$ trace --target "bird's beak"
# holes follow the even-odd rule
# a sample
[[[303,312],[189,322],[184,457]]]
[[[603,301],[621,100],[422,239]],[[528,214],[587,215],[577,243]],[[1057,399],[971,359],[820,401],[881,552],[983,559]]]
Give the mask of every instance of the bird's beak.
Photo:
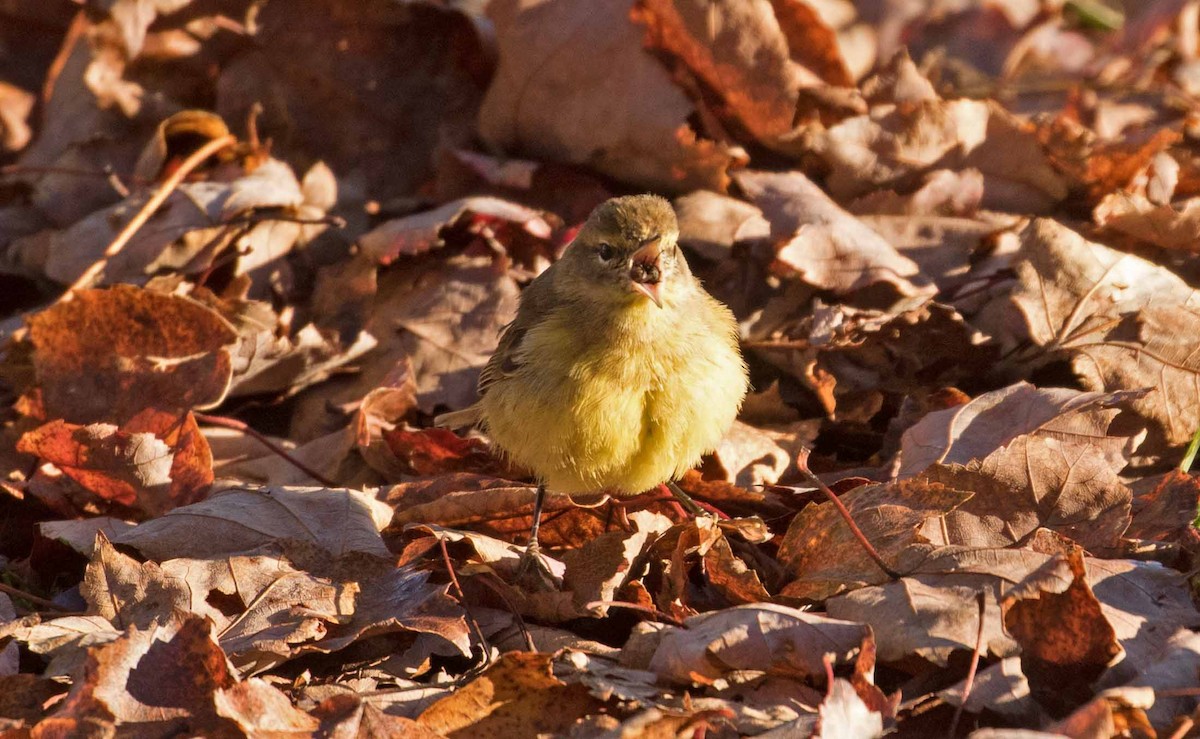
[[[642,293],[653,301],[659,308],[663,307],[661,290],[662,280],[661,258],[662,254],[662,240],[660,236],[655,236],[644,241],[632,255],[630,276],[632,289]]]

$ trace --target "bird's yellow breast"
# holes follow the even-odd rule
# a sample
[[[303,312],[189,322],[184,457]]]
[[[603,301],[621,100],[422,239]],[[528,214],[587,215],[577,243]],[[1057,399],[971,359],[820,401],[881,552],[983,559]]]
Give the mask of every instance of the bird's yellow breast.
[[[635,495],[682,474],[696,464],[704,453],[713,449],[733,421],[746,391],[745,368],[731,334],[732,318],[724,307],[706,297],[701,308],[720,312],[716,321],[664,321],[652,303],[629,309],[634,312],[606,325],[602,334],[580,328],[581,318],[565,312],[547,319],[523,338],[517,371],[493,385],[479,403],[489,436],[514,460],[540,477],[552,493],[601,492]]]

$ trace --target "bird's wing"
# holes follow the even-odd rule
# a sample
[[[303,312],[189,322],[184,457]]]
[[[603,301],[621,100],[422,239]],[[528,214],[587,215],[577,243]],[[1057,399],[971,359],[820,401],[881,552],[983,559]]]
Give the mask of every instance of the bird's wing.
[[[514,374],[521,366],[519,354],[522,340],[529,330],[540,324],[548,314],[553,301],[553,289],[552,285],[554,266],[533,281],[522,293],[517,314],[513,321],[506,325],[499,341],[497,348],[481,372],[477,386],[478,394],[482,397],[494,383]]]

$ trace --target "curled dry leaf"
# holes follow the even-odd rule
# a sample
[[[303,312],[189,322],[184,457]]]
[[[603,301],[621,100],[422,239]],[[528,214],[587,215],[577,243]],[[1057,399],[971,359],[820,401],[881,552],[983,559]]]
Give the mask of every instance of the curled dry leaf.
[[[293,707],[286,695],[257,677],[242,682],[217,644],[212,623],[202,617],[180,616],[144,629],[132,628],[109,644],[90,648],[82,671],[64,701],[37,727],[47,732],[78,734],[98,730],[117,731],[116,726],[138,726],[140,731],[179,732],[211,736],[242,735],[269,732],[313,732],[318,726],[317,720]]]
[[[744,156],[739,149],[702,138],[688,121],[695,108],[654,58],[641,47],[645,29],[629,20],[629,3],[622,0],[544,3],[527,0],[504,0],[489,4],[488,15],[495,25],[500,62],[479,114],[479,132],[486,141],[512,151],[567,163],[586,164],[607,175],[656,190],[679,191],[702,189],[724,191],[728,181],[727,171]]]
[[[920,187],[922,178],[935,169],[976,170],[983,175],[983,207],[1020,212],[1043,212],[1067,195],[1067,185],[1051,166],[1030,124],[1025,124],[993,102],[970,100],[942,101],[904,53],[896,56],[877,83],[864,83],[872,103],[869,113],[845,119],[814,136],[812,148],[831,171],[827,184],[835,198],[848,201],[884,187],[906,193]]]
[[[326,379],[336,371],[374,348],[377,342],[373,336],[361,331],[351,340],[345,342],[310,323],[297,330],[293,329],[288,320],[265,302],[238,298],[222,298],[202,287],[194,287],[187,293],[190,297],[209,307],[229,322],[237,332],[238,340],[232,350],[233,376],[229,393],[230,398],[261,394],[295,394],[310,386]],[[151,289],[166,291],[166,287],[151,283]]]
[[[211,268],[219,257],[232,257],[234,274],[244,274],[282,260],[294,248],[312,239],[326,227],[318,222],[326,215],[326,204],[309,202],[291,167],[281,161],[270,159],[230,181],[206,181],[181,184],[155,212],[153,219],[136,231],[119,253],[108,260],[99,282],[110,284],[122,282],[144,283],[153,273],[168,270],[197,274]],[[95,212],[62,231],[43,232],[15,241],[12,254],[28,271],[64,284],[72,284],[103,256],[110,244],[155,193],[140,189],[116,204]]]
[[[1021,667],[1028,680],[1033,697],[1056,714],[1083,704],[1091,693],[1092,685],[1122,651],[1113,628],[1104,615],[1100,603],[1087,581],[1081,550],[1077,549],[1065,557],[1055,557],[1007,592],[1001,604],[1005,627],[1021,646]]]
[[[718,96],[731,123],[747,132],[756,141],[771,148],[787,150],[796,148],[791,138],[799,88],[827,83],[836,86],[849,86],[854,82],[839,52],[836,35],[812,7],[803,3],[785,3],[757,0],[740,3],[714,5],[701,0],[640,0],[635,5],[634,18],[647,27],[647,47],[662,52],[680,64]]]
[[[1136,178],[1143,173],[1157,155],[1183,138],[1178,131],[1163,129],[1153,135],[1112,141],[1103,141],[1092,131],[1068,116],[1060,114],[1049,120],[1042,119],[1036,125],[1036,134],[1055,168],[1069,178],[1071,189],[1080,192],[1090,204],[1120,196],[1120,191],[1128,189]]]
[[[363,559],[355,563],[353,579],[323,577],[297,569],[286,560],[272,555],[234,556],[138,563],[102,540],[87,572],[81,591],[92,610],[122,628],[130,626],[145,627],[168,620],[173,612],[187,612],[206,617],[217,626],[221,645],[235,665],[245,672],[259,672],[304,654],[333,652],[370,636],[393,633],[430,634],[437,641],[429,650],[447,655],[469,654],[469,639],[463,613],[446,594],[447,586],[428,584],[429,573],[407,568],[392,568],[383,561]]]
[[[1019,283],[1009,299],[1024,322],[1023,331],[1010,339],[1031,341],[1046,354],[1035,359],[1066,357],[1085,388],[1096,390],[1154,390],[1131,402],[1132,409],[1148,421],[1151,435],[1143,452],[1160,453],[1170,446],[1185,444],[1200,425],[1200,353],[1196,352],[1193,337],[1200,334],[1200,296],[1178,276],[1141,258],[1093,243],[1054,221],[1039,219],[1026,227],[1015,265]]]
[[[775,259],[778,270],[822,289],[845,295],[878,283],[885,283],[903,297],[932,294],[935,289],[920,275],[916,264],[898,253],[885,239],[845,211],[801,173],[741,172],[735,176],[737,184],[752,202],[760,208],[771,225],[770,234],[776,245]]]
[[[456,200],[429,211],[388,221],[360,237],[359,243],[365,253],[378,264],[387,265],[401,257],[419,255],[441,246],[444,232],[464,224],[473,233],[488,232],[493,235],[506,229],[519,229],[542,241],[548,241],[553,233],[553,217],[534,209],[494,197],[478,196]],[[508,239],[500,238],[501,244]]]
[[[865,585],[885,582],[890,578],[866,552],[831,501],[808,506],[795,516],[781,542],[778,559],[793,578],[781,594],[818,601]],[[920,479],[861,486],[839,496],[862,532],[893,570],[905,573],[928,556],[935,546],[919,532],[927,520],[947,514],[969,499],[972,494]]]
[[[1145,196],[1136,193],[1114,192],[1105,196],[1096,206],[1093,213],[1095,222],[1106,229],[1132,237],[1142,242],[1162,248],[1194,253],[1200,249],[1200,198],[1190,198],[1178,204],[1166,203],[1155,204]]]
[[[753,243],[766,240],[770,234],[770,225],[758,208],[741,200],[709,191],[701,190],[677,198],[672,202],[677,214],[680,231],[679,241],[694,250],[704,259],[719,261],[730,257],[735,245]]]
[[[219,404],[228,390],[232,372],[231,348],[237,336],[230,324],[210,309],[188,298],[164,295],[129,286],[118,286],[108,289],[77,291],[69,302],[62,302],[27,319],[35,354],[33,359],[46,415],[74,423],[125,422],[144,409],[152,407],[164,410],[204,409]]]
[[[817,422],[799,422],[792,424],[768,427],[759,427],[736,421],[721,440],[704,467],[706,479],[726,480],[740,487],[753,490],[765,485],[771,485],[795,470],[794,461],[801,451],[810,447],[817,434]]]
[[[100,423],[83,426],[56,420],[25,434],[18,442],[17,450],[38,456],[44,462],[53,464],[86,490],[106,502],[115,503],[148,516],[159,515],[174,507],[188,504],[201,497],[213,480],[212,454],[191,413],[182,416],[149,408],[136,415],[121,427]]]

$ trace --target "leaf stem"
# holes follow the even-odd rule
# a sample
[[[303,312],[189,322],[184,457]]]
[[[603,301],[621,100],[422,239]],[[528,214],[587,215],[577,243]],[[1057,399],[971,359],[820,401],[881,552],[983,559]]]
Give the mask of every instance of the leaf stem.
[[[820,490],[834,506],[866,553],[886,575],[893,579],[900,579],[902,575],[890,567],[883,559],[855,522],[849,511],[836,494],[822,481],[808,469],[806,462],[797,460],[797,469],[806,480]]]

